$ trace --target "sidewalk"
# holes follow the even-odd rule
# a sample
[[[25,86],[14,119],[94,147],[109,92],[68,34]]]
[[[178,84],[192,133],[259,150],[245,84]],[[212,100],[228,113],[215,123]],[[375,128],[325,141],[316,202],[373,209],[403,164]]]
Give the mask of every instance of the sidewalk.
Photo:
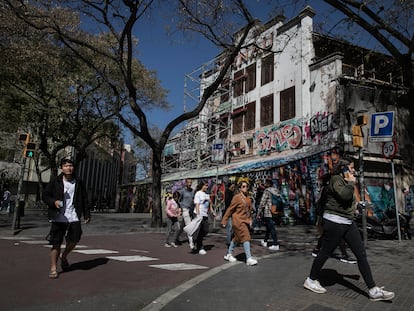
[[[357,265],[343,263],[335,259],[329,259],[323,268],[321,284],[329,291],[324,294],[317,294],[304,289],[303,282],[309,274],[313,259],[308,251],[289,251],[284,246],[280,252],[260,258],[257,266],[251,267],[246,266],[244,262],[226,263],[164,294],[142,310],[147,311],[158,310],[169,311],[180,310],[184,311],[197,310],[284,310],[327,311],[342,310],[346,311],[367,310],[409,311],[414,309],[414,250],[412,241],[369,241],[367,252],[374,278],[379,286],[384,286],[388,290],[395,291],[396,296],[392,302],[373,302],[369,300],[365,284],[360,276]]]

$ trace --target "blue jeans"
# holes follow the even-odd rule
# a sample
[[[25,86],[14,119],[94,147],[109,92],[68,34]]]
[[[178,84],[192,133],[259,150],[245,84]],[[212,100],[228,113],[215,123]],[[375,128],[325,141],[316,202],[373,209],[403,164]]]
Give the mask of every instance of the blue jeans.
[[[278,245],[277,235],[276,231],[275,224],[274,220],[270,217],[265,217],[264,219],[266,226],[266,230],[264,240],[266,242],[268,241],[269,235],[272,237],[273,243],[274,245]]]
[[[246,259],[250,259],[248,258],[252,257],[250,249],[250,243],[249,241],[245,241],[244,243],[243,241],[243,247],[245,252],[246,258]],[[231,255],[236,245],[236,243],[232,240],[230,243],[227,253]]]
[[[323,228],[322,245],[320,250],[312,265],[311,272],[309,277],[313,280],[317,280],[319,277],[320,271],[327,260],[341,241],[343,238],[347,243],[356,257],[359,270],[368,288],[373,288],[375,285],[372,274],[367,258],[367,255],[358,228],[353,221],[351,225],[344,224],[340,224],[324,219],[323,222]]]
[[[166,221],[167,223],[166,238],[166,242],[167,244],[174,243],[176,242],[178,238],[178,234],[180,233],[180,225],[178,220],[177,217],[167,217]]]
[[[228,221],[226,227],[226,234],[227,232],[226,239],[226,244],[229,245],[230,245],[232,238],[233,231],[232,230],[232,218],[230,217],[229,216]]]

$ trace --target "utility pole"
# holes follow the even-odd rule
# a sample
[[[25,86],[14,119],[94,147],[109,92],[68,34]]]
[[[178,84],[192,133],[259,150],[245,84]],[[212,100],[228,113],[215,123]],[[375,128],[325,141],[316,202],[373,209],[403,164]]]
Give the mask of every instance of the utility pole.
[[[353,141],[353,146],[358,148],[359,152],[359,184],[360,200],[359,205],[360,203],[361,209],[362,231],[364,247],[367,248],[367,218],[366,213],[365,190],[364,180],[363,149],[364,146],[363,141],[363,136],[362,126],[367,125],[367,116],[363,114],[357,117],[357,124],[352,127]]]

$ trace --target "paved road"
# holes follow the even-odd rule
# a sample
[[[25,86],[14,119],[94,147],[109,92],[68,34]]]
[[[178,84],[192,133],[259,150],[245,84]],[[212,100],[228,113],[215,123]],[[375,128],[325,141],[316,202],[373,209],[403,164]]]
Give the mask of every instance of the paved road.
[[[387,289],[396,291],[396,297],[393,302],[371,302],[366,296],[366,289],[361,279],[356,265],[345,264],[333,259],[329,260],[325,266],[322,283],[328,290],[328,294],[318,295],[303,289],[303,282],[310,269],[312,258],[309,254],[315,241],[314,228],[303,226],[279,228],[278,232],[281,240],[281,251],[271,253],[259,245],[260,235],[255,235],[251,252],[260,259],[256,267],[247,267],[243,262],[242,248],[235,249],[239,261],[233,264],[224,262],[223,257],[226,250],[223,232],[219,231],[210,234],[206,241],[208,253],[204,256],[191,254],[186,243],[177,248],[163,248],[164,231],[148,229],[148,216],[133,214],[96,214],[91,224],[84,227],[85,234],[79,246],[70,258],[72,270],[61,274],[58,280],[48,280],[48,250],[44,238],[48,228],[41,213],[29,213],[22,219],[20,232],[12,232],[4,214],[0,216],[0,282],[2,310],[155,310],[342,310],[414,310],[414,250],[412,241],[368,241],[368,252],[374,276],[379,285],[385,285]]]

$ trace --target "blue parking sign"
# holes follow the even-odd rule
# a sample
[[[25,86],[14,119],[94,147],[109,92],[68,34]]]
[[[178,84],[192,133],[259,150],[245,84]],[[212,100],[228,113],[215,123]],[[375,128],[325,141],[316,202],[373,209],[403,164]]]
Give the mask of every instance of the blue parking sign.
[[[375,113],[371,114],[370,140],[374,142],[380,142],[391,141],[393,136],[393,128],[394,111],[390,111],[386,112]]]

